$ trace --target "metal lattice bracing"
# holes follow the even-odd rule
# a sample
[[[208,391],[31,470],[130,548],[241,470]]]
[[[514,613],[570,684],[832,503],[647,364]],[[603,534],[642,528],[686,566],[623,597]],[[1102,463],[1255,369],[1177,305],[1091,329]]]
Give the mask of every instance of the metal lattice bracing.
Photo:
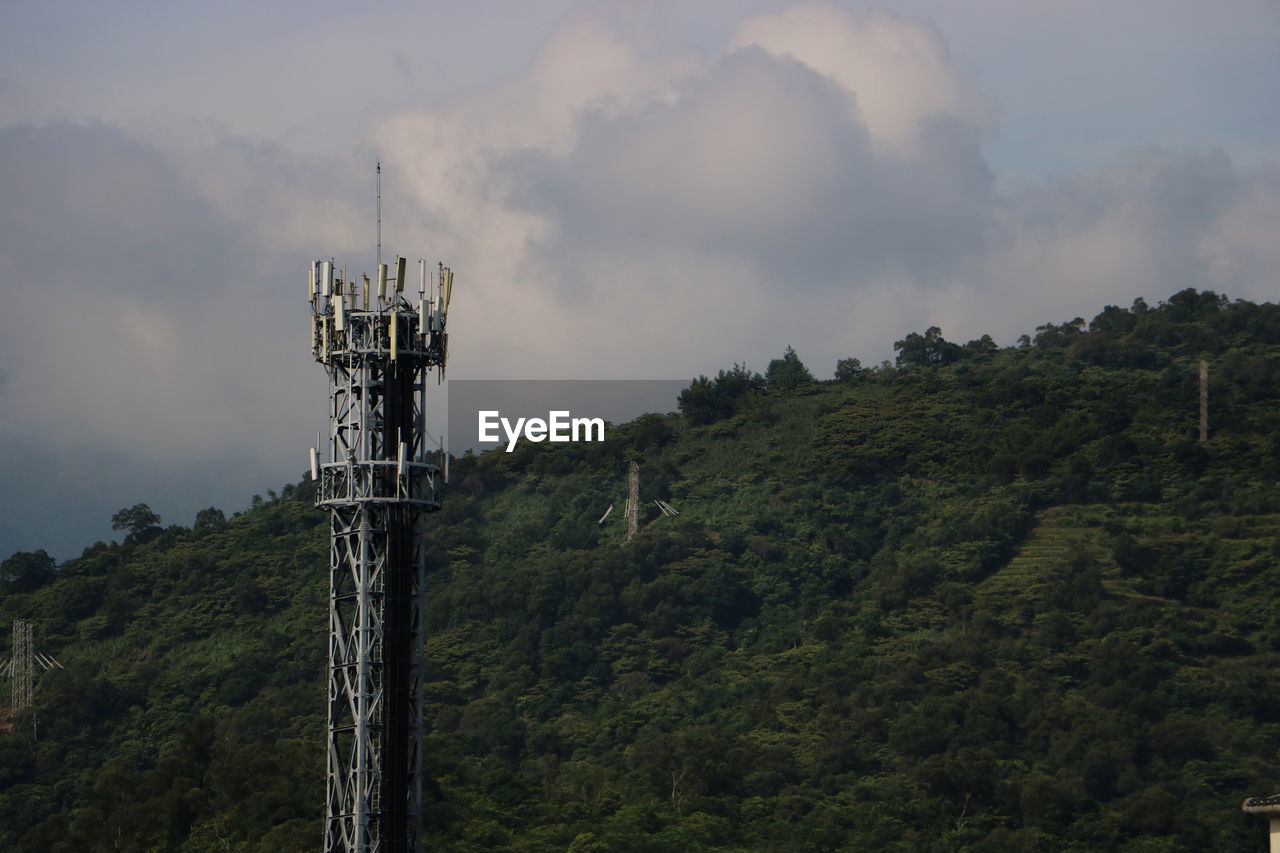
[[[54,668],[65,669],[51,654],[35,652],[33,626],[30,622],[15,620],[13,624],[12,654],[9,659],[0,664],[0,676],[10,676],[12,683],[11,711],[16,714],[31,707],[34,700],[35,667],[37,663],[45,672]]]
[[[21,712],[32,705],[34,681],[33,661],[34,653],[32,623],[15,620],[13,624],[13,639],[11,665],[12,691],[12,713]]]
[[[370,298],[368,278],[362,288],[334,277],[332,263],[315,264],[309,290],[313,313],[313,349],[330,377],[330,435],[312,469],[317,478],[317,505],[329,509],[331,525],[327,807],[324,848],[327,853],[418,853],[421,811],[421,663],[423,643],[426,514],[440,507],[442,473],[436,449],[427,446],[425,425],[427,377],[433,368],[443,372],[447,342],[444,327],[452,274],[440,267],[440,296],[434,302],[426,293],[425,265],[417,306],[408,303],[383,266],[378,290],[392,295]],[[404,263],[399,262],[398,279],[403,287]]]
[[[629,465],[628,488],[628,495],[625,513],[627,525],[626,541],[630,541],[638,531],[639,487],[638,462],[632,460]]]

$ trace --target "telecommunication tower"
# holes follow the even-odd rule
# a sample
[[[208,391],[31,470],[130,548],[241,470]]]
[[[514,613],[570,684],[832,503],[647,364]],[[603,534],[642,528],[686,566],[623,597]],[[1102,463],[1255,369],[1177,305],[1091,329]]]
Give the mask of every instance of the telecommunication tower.
[[[16,713],[24,710],[32,704],[33,686],[33,673],[32,660],[33,656],[32,627],[30,622],[17,621],[13,622],[13,645],[11,662],[12,678],[12,710]]]
[[[628,496],[625,511],[627,526],[625,541],[630,541],[638,531],[639,489],[639,473],[638,462],[632,460],[629,465],[628,488]]]
[[[46,671],[55,668],[65,668],[50,655],[36,652],[34,648],[32,623],[24,621],[14,620],[13,625],[13,636],[11,658],[0,666],[0,675],[10,675],[12,682],[11,709],[14,714],[28,709],[33,703],[35,667],[37,663]]]
[[[314,262],[308,276],[314,358],[325,367],[329,380],[329,437],[311,452],[311,474],[317,485],[317,505],[330,511],[330,578],[327,807],[324,846],[325,853],[417,853],[419,847],[422,777],[422,724],[421,664],[424,633],[425,531],[427,514],[439,508],[448,463],[442,446],[428,447],[426,428],[426,381],[433,368],[443,380],[447,350],[445,325],[452,287],[452,272],[441,264],[433,271],[420,259],[417,301],[405,297],[406,257],[383,265],[379,257],[375,284],[366,275],[352,280],[330,260]]]

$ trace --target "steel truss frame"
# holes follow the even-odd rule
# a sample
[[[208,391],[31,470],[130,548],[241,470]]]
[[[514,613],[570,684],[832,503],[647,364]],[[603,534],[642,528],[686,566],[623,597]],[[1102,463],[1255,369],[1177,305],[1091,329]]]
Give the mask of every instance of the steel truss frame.
[[[32,622],[14,620],[13,626],[13,643],[11,663],[12,693],[12,701],[11,708],[13,713],[21,712],[31,706],[33,701],[34,671],[32,664],[34,654]]]
[[[317,504],[330,512],[330,581],[326,853],[418,853],[420,842],[422,774],[422,699],[421,666],[424,631],[425,536],[426,514],[439,508],[442,489],[441,466],[428,461],[435,451],[425,445],[426,377],[433,366],[443,368],[446,341],[441,317],[438,330],[419,329],[421,315],[400,297],[383,301],[373,310],[356,311],[351,293],[343,300],[340,281],[333,296],[312,295],[314,352],[329,374],[330,431],[325,458],[318,466]]]

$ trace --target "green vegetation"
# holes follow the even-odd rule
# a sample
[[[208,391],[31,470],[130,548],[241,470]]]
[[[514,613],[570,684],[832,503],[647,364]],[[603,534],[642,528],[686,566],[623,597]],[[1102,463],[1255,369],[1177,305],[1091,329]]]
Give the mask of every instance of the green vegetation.
[[[1280,661],[1280,386],[1280,309],[1187,290],[1154,307],[1107,308],[1094,319],[1046,325],[1006,350],[986,338],[955,345],[935,327],[898,341],[896,365],[840,360],[834,381],[816,382],[790,349],[761,376],[741,367],[692,381],[675,415],[648,415],[612,429],[605,444],[534,446],[455,460],[445,509],[433,518],[428,602],[426,831],[429,849],[548,851],[1237,851],[1263,848],[1264,824],[1239,813],[1245,795],[1272,793],[1280,776],[1280,714],[1272,677]],[[46,554],[16,554],[0,566],[0,621],[36,619],[37,643],[67,665],[40,677],[36,705],[0,737],[0,848],[21,851],[314,851],[322,828],[327,526],[304,481],[230,518],[210,507],[191,528],[163,527],[144,504],[118,514],[126,542],[96,546],[54,570]],[[639,537],[626,545],[619,512],[601,529],[595,519],[624,496],[626,463],[639,459],[644,509]],[[1211,439],[1198,442],[1198,360],[1211,361]],[[667,500],[681,515],[664,517],[652,500]]]

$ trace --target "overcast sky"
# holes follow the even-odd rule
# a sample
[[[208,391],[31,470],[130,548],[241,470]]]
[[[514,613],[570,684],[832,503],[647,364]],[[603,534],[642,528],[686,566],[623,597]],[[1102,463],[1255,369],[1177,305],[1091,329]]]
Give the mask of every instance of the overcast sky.
[[[384,252],[447,262],[455,269],[450,375],[462,378],[686,378],[743,362],[760,371],[790,343],[816,376],[829,377],[838,358],[891,359],[893,340],[935,324],[958,342],[989,333],[1003,346],[1036,327],[1192,287],[1274,302],[1280,265],[1280,6],[1271,0],[1032,3],[1008,0],[788,4],[779,0],[409,3],[204,2],[19,2],[6,2],[0,49],[0,555],[42,548],[65,560],[110,531],[112,512],[145,501],[169,523],[190,524],[199,508],[243,509],[254,495],[299,479],[326,408],[326,377],[310,356],[304,270],[313,259],[332,256],[355,272],[374,269],[376,159],[384,164]]]

